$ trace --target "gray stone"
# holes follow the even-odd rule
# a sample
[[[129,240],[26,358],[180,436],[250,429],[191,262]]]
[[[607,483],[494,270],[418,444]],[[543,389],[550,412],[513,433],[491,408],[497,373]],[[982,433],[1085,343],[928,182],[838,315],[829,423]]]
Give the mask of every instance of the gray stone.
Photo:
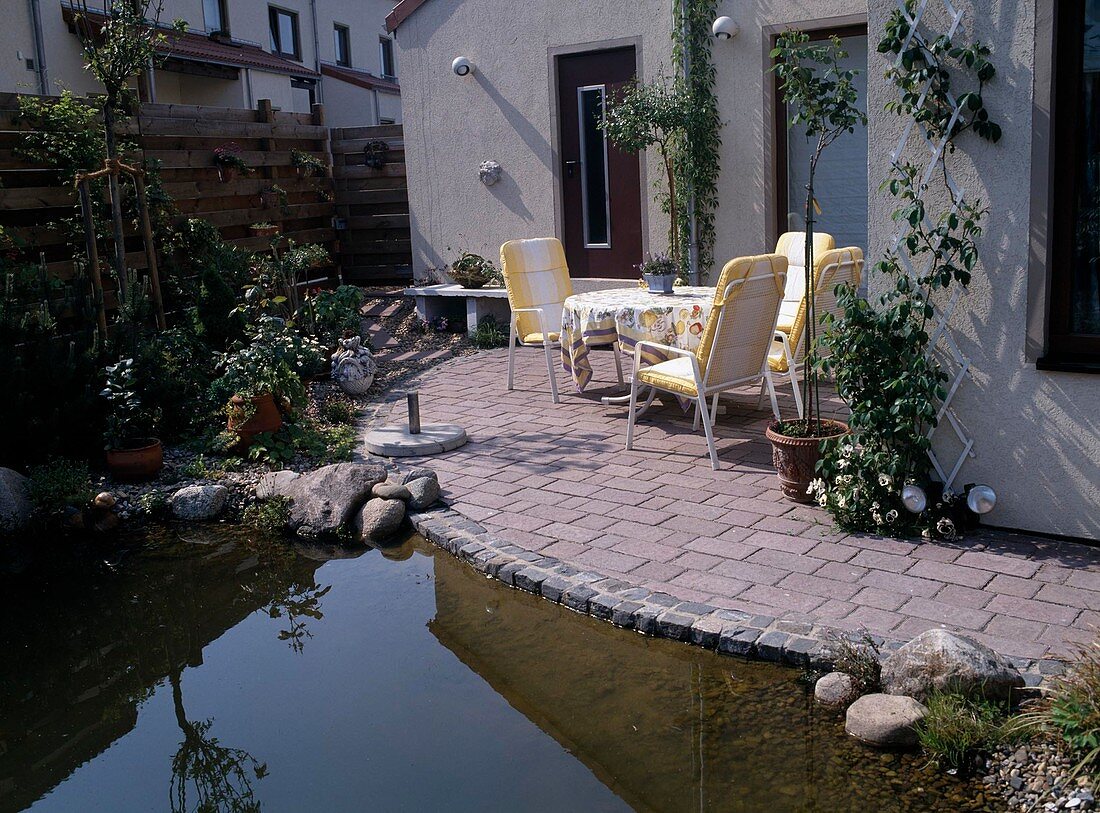
[[[790,637],[785,633],[777,631],[769,631],[760,637],[756,642],[756,651],[761,659],[778,662],[782,660],[785,647]]]
[[[651,635],[657,635],[657,617],[666,609],[660,605],[644,604],[634,611],[634,629],[642,634]]]
[[[438,477],[435,471],[431,469],[421,467],[412,469],[401,475],[399,482],[406,485],[414,480],[425,478],[435,479],[438,483]]]
[[[386,482],[376,484],[372,487],[371,496],[386,499],[410,500],[412,495],[408,488],[401,484]]]
[[[589,587],[581,585],[569,588],[563,595],[562,604],[567,607],[581,613],[587,613],[589,600],[596,595],[596,591]]]
[[[635,627],[635,613],[644,606],[638,602],[626,600],[622,601],[613,608],[611,618],[611,622],[616,626],[626,629],[631,629]]]
[[[539,568],[530,566],[516,572],[513,578],[514,586],[527,592],[538,594],[542,583],[546,580],[549,575],[547,572]]]
[[[437,454],[459,448],[466,443],[468,439],[464,428],[454,424],[422,424],[420,433],[414,434],[410,433],[407,425],[392,424],[368,431],[364,439],[367,450],[372,454],[391,457],[401,457]]]
[[[795,666],[808,666],[822,650],[823,646],[818,640],[802,637],[794,637],[784,645],[783,654],[784,661]]]
[[[686,601],[676,605],[674,609],[678,612],[699,616],[705,616],[716,611],[717,608],[708,604],[697,602]]]
[[[399,500],[390,500],[376,497],[368,500],[361,508],[356,518],[355,529],[359,542],[375,542],[387,539],[395,533],[400,527],[405,515],[404,503]]]
[[[858,695],[858,689],[854,680],[850,675],[842,672],[831,672],[818,679],[815,685],[815,700],[824,705],[834,707],[845,707],[852,702]]]
[[[417,478],[403,485],[409,493],[408,503],[411,510],[422,510],[437,502],[440,497],[440,487],[437,479],[433,476]]]
[[[289,470],[281,470],[264,474],[256,485],[255,494],[258,499],[265,500],[277,496],[285,496],[285,491],[289,484],[300,477],[299,473]]]
[[[368,498],[374,485],[386,481],[385,469],[378,465],[358,463],[337,463],[292,479],[281,485],[277,493],[292,500],[289,527],[305,539],[333,535],[350,522]],[[386,510],[391,516],[396,509],[390,508]]]
[[[595,618],[602,620],[611,620],[614,607],[623,601],[620,596],[609,593],[599,592],[589,600],[589,613]]]
[[[33,504],[30,498],[30,482],[27,478],[11,469],[0,467],[0,533],[10,533],[20,531],[28,526],[33,516]]]
[[[658,635],[678,641],[686,641],[690,638],[692,625],[697,618],[689,615],[670,610],[661,613],[657,618],[656,622]]]
[[[205,521],[215,519],[226,506],[229,494],[228,489],[222,485],[193,485],[181,489],[175,492],[170,499],[171,510],[174,517],[181,520],[190,521]]]
[[[723,628],[731,625],[716,614],[711,614],[699,618],[693,622],[691,629],[691,640],[693,644],[709,649],[717,649]]]
[[[1017,669],[991,649],[969,638],[941,629],[932,629],[918,636],[892,654],[884,661],[882,669],[882,683],[887,694],[908,696],[924,699],[933,691],[969,694],[981,694],[992,699],[1008,699],[1012,690],[1024,686],[1024,680]]]
[[[564,592],[572,586],[571,582],[561,576],[552,576],[544,581],[540,588],[541,595],[547,599],[560,604]]]
[[[497,574],[497,578],[506,584],[513,585],[515,574],[527,567],[528,563],[524,561],[513,558],[509,562],[501,566]]]
[[[859,698],[849,706],[846,714],[845,729],[847,733],[864,743],[878,747],[914,747],[917,743],[916,725],[927,715],[927,708],[912,697],[884,694],[869,694]]]
[[[756,639],[761,636],[761,630],[753,628],[726,627],[722,631],[719,638],[718,651],[725,654],[736,655],[748,657],[754,653]]]

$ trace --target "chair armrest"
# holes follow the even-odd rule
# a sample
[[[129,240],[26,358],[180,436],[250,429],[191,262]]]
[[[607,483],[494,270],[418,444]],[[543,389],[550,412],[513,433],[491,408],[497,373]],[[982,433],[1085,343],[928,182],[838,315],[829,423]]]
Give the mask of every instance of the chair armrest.
[[[782,346],[783,352],[789,368],[793,368],[794,361],[793,354],[788,335],[784,331],[776,330],[774,334],[773,341],[780,341]]]
[[[643,340],[635,344],[634,370],[635,376],[641,369],[642,348],[649,348],[658,350],[671,355],[686,357],[690,358],[693,374],[697,384],[701,386],[702,379],[698,364],[698,359],[695,352],[651,341]]]
[[[541,306],[532,307],[516,308],[511,309],[512,316],[511,317],[513,325],[518,325],[517,314],[522,313],[534,313],[538,315],[538,319],[544,338],[544,344],[549,342],[550,331],[547,324],[546,319],[545,307]]]

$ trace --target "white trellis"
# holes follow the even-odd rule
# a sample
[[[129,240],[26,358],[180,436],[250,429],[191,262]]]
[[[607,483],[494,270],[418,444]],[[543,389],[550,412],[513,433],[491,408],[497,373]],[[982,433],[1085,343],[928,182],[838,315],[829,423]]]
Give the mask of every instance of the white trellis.
[[[951,487],[968,457],[975,458],[974,440],[968,435],[951,408],[951,404],[958,390],[970,373],[970,361],[963,355],[948,326],[963,291],[957,284],[950,298],[942,307],[935,308],[934,325],[929,344],[929,354],[936,356],[950,377],[947,392],[937,411],[937,425],[928,431],[930,440],[948,426],[962,448],[950,469],[932,447],[928,452],[931,463],[946,488]],[[920,189],[925,190],[936,172],[941,172],[954,197],[950,212],[956,212],[966,192],[957,185],[943,163],[950,133],[962,112],[961,107],[956,103],[948,125],[938,138],[923,125],[917,126],[915,119],[910,118],[891,157],[892,163],[896,165],[904,155],[914,131],[918,133],[929,152],[930,159],[920,181]],[[903,54],[914,39],[923,44],[928,44],[918,29],[930,5],[930,0],[921,0],[911,16],[904,0],[895,1],[909,24],[909,34],[901,50]],[[948,27],[944,36],[952,41],[960,31],[963,14],[950,0],[940,0],[947,13]],[[899,250],[908,232],[903,224],[895,237],[893,247],[910,277],[918,277],[906,250]],[[917,106],[922,106],[929,90],[930,80],[922,90]],[[935,228],[925,210],[925,223],[928,228]],[[928,273],[933,261],[929,259],[923,275]],[[900,68],[900,55],[896,64]]]

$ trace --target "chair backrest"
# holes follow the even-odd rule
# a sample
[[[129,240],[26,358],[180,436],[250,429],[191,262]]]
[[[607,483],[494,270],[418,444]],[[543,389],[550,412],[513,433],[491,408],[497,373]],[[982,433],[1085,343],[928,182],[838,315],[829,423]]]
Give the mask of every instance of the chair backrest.
[[[562,307],[565,299],[573,293],[564,251],[561,242],[555,238],[535,238],[509,241],[503,244],[500,251],[501,266],[510,305],[513,309],[532,307],[548,307],[551,324],[556,328],[560,323]],[[544,329],[539,323],[537,313],[519,313],[517,320],[517,331],[521,337],[533,333],[540,332]]]
[[[786,278],[787,258],[779,253],[734,259],[726,264],[717,282],[713,306],[705,328],[697,356],[707,387],[743,379],[760,374],[770,349]]]
[[[788,259],[788,269],[785,290],[780,310],[779,324],[789,324],[793,322],[804,297],[805,289],[805,262],[806,232],[785,232],[778,240],[775,253],[785,255]],[[815,232],[813,240],[815,263],[820,256],[835,248],[835,240],[832,235],[822,232]]]
[[[863,251],[857,247],[846,247],[839,249],[834,249],[815,256],[816,275],[815,282],[816,313],[819,329],[825,312],[837,317],[841,315],[835,291],[836,286],[847,283],[858,289],[864,265]],[[795,313],[791,329],[788,335],[795,361],[802,361],[805,357],[804,331],[807,325],[808,311],[804,299]]]

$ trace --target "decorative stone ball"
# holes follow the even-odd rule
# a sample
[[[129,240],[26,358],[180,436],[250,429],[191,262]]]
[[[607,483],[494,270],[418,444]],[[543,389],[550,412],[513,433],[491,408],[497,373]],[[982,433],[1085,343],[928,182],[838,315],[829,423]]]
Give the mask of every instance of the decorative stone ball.
[[[347,394],[358,395],[366,394],[370,387],[378,367],[368,348],[363,346],[360,336],[339,340],[339,347],[332,357],[332,378]]]
[[[107,509],[113,508],[117,503],[115,496],[108,492],[101,492],[95,497],[94,502],[95,507]]]
[[[500,180],[502,173],[502,167],[498,162],[490,160],[482,162],[479,166],[479,177],[482,183],[487,186],[491,186],[495,184]]]

